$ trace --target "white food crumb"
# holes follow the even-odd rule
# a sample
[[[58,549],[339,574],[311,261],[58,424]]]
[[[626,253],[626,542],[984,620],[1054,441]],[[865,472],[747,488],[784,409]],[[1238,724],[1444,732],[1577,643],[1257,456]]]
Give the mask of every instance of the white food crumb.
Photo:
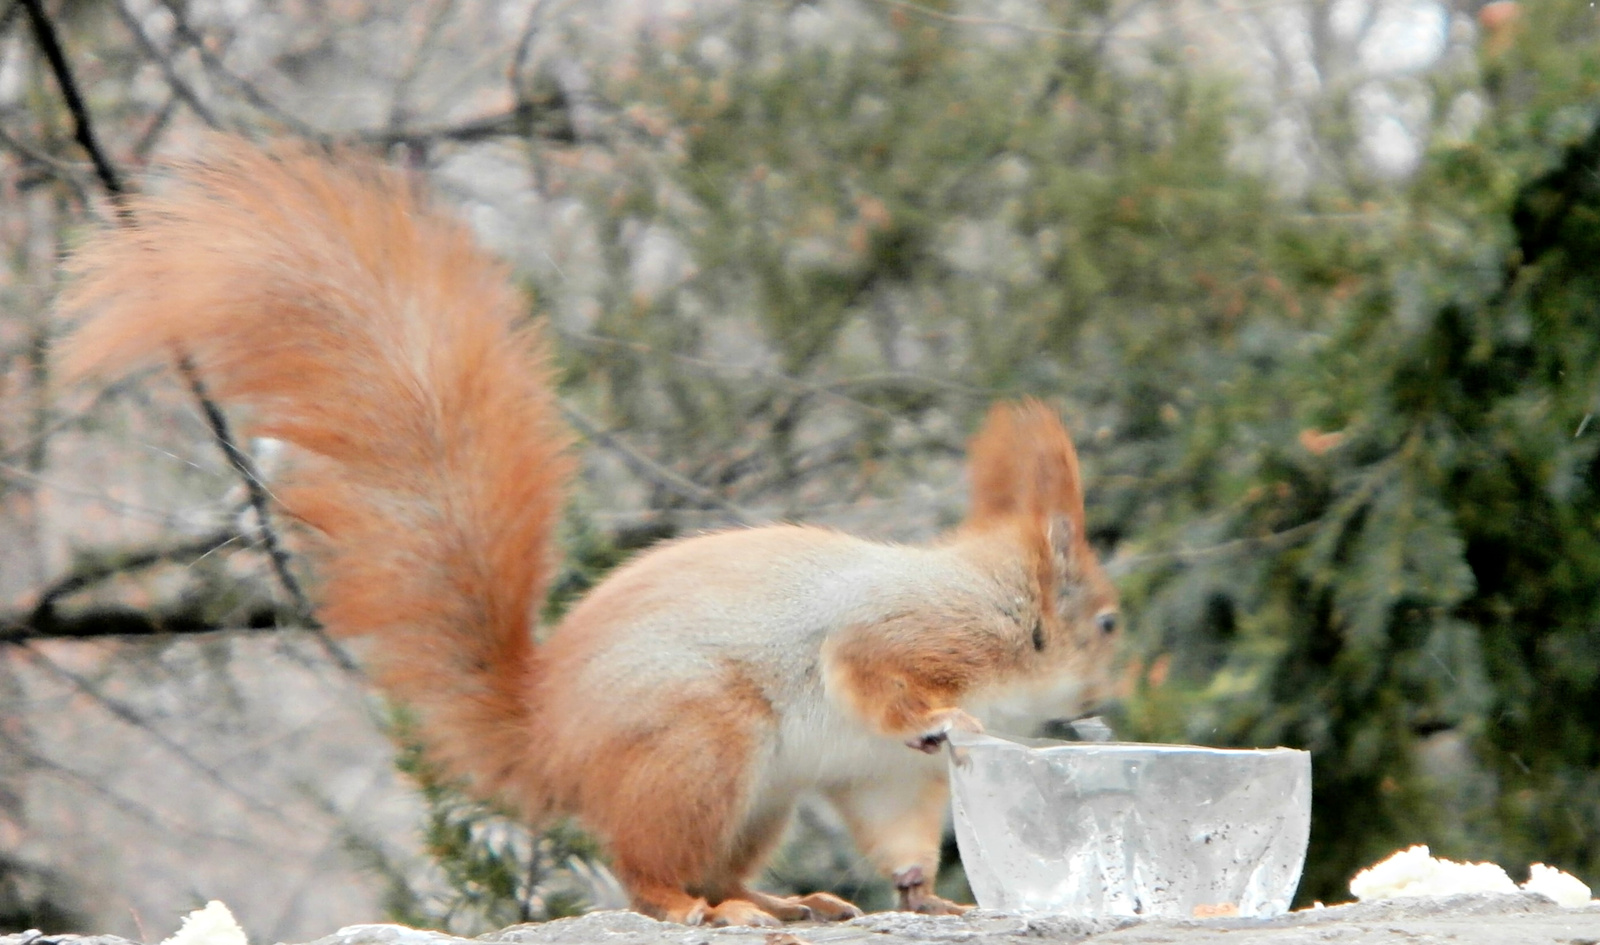
[[[177,933],[163,941],[162,945],[248,945],[246,935],[226,906],[221,901],[211,900],[204,908],[193,911],[183,918],[181,926]]]
[[[1466,893],[1517,893],[1519,889],[1500,866],[1489,863],[1463,863],[1432,857],[1427,846],[1417,845],[1396,853],[1375,865],[1358,873],[1351,881],[1350,890],[1359,900],[1378,900],[1412,896],[1442,896]],[[1590,902],[1591,889],[1574,876],[1543,864],[1532,864],[1530,878],[1519,891],[1544,895],[1565,907],[1585,906]]]
[[[1464,893],[1514,893],[1519,890],[1502,868],[1492,863],[1463,863],[1431,857],[1428,846],[1418,845],[1396,853],[1377,864],[1360,872],[1351,880],[1350,889],[1357,898],[1364,901],[1413,896],[1440,896]]]
[[[1591,889],[1579,879],[1559,869],[1535,862],[1530,869],[1530,879],[1520,887],[1527,892],[1541,894],[1566,907],[1574,907],[1588,905],[1591,895]]]

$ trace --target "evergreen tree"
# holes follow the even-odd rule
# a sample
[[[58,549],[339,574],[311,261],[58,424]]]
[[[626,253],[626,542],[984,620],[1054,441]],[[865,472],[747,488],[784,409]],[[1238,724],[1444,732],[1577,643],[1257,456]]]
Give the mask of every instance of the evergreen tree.
[[[1592,877],[1600,870],[1600,674],[1595,433],[1590,424],[1600,386],[1595,252],[1600,235],[1600,115],[1592,105],[1600,71],[1594,14],[1582,3],[1534,4],[1515,46],[1488,59],[1479,91],[1489,109],[1470,141],[1436,146],[1420,171],[1385,208],[1398,222],[1344,260],[1324,256],[1344,302],[1329,331],[1268,386],[1301,433],[1262,437],[1248,425],[1228,424],[1198,462],[1235,469],[1229,486],[1243,501],[1222,513],[1218,535],[1236,541],[1208,560],[1171,560],[1139,579],[1146,617],[1159,614],[1181,683],[1151,695],[1138,711],[1151,732],[1239,744],[1286,743],[1312,749],[1315,768],[1313,844],[1302,895],[1337,899],[1352,872],[1404,843],[1429,842],[1443,855],[1500,861],[1514,871],[1537,859]],[[1194,522],[1174,521],[1172,534],[1193,533]]]

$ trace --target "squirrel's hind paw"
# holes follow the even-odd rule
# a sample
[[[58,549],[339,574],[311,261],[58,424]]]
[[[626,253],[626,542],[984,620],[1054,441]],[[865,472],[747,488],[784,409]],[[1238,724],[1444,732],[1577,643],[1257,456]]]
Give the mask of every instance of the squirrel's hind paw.
[[[798,898],[797,902],[809,910],[815,919],[828,922],[843,921],[861,917],[863,913],[859,907],[837,896],[822,891]]]
[[[740,899],[727,899],[714,906],[707,907],[701,916],[699,924],[718,927],[733,926],[768,927],[779,927],[783,924],[778,918],[749,901]]]
[[[861,917],[864,913],[858,907],[832,894],[819,892],[803,896],[776,896],[753,890],[745,889],[741,896],[762,910],[785,921],[816,921],[831,922],[842,921]]]

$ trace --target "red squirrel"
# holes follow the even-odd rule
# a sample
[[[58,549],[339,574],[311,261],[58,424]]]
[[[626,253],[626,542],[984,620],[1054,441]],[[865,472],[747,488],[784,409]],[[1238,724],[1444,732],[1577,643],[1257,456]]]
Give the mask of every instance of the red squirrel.
[[[932,894],[949,791],[939,746],[951,729],[981,730],[983,721],[1073,715],[1107,694],[1118,636],[1117,596],[1087,543],[1078,459],[1061,421],[1038,401],[995,405],[970,446],[971,505],[964,523],[926,546],[888,544],[804,524],[737,528],[665,542],[619,567],[548,630],[536,624],[558,554],[554,534],[575,466],[571,436],[559,419],[546,342],[503,265],[478,248],[465,226],[427,204],[400,173],[365,158],[217,139],[204,159],[179,165],[164,192],[131,201],[132,224],[99,231],[73,256],[60,310],[86,319],[62,346],[67,376],[107,378],[187,357],[221,403],[248,408],[256,433],[294,443],[302,459],[277,497],[314,537],[320,616],[336,635],[372,637],[366,660],[379,686],[417,709],[431,755],[482,795],[506,800],[532,825],[573,814],[600,839],[638,911],[677,922],[766,925],[799,918],[844,919],[861,913],[836,896],[774,897],[748,885],[778,841],[799,795],[816,792],[837,806],[865,857],[898,885],[901,907],[933,913],[961,909]]]

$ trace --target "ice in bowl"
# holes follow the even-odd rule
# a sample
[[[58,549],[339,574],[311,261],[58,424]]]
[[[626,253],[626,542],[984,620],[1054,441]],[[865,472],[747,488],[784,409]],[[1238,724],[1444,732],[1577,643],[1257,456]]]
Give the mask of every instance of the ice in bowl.
[[[955,829],[970,886],[980,907],[1011,912],[1045,912],[1087,916],[1270,917],[1287,911],[1299,881],[1310,834],[1310,754],[1293,749],[1233,750],[1188,746],[1106,742],[1072,743],[953,733],[950,769]]]

